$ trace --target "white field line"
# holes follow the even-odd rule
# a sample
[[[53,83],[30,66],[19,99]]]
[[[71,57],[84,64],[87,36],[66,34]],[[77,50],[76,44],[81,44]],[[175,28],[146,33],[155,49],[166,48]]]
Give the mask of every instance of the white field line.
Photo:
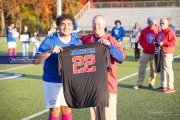
[[[29,120],[40,115],[45,113],[49,111],[49,109],[46,109],[42,111],[34,114],[28,117],[21,119],[22,120]]]
[[[175,59],[180,57],[180,55],[178,55],[174,57]]]
[[[138,74],[138,72],[134,73],[130,75],[125,77],[118,80],[118,82],[124,81],[125,80]],[[149,66],[146,70],[146,71],[150,69],[150,68]]]
[[[32,66],[32,64],[28,65],[17,67],[8,69],[2,70],[0,70],[0,72],[3,72],[13,70],[26,67]]]
[[[43,114],[49,111],[49,109],[46,109],[44,110],[34,114],[20,120],[29,120]],[[138,74],[138,72],[134,73],[130,75],[125,77],[118,80],[118,82],[120,82],[134,76]],[[30,66],[32,65],[26,65],[28,66],[23,66],[9,69],[3,71],[7,71],[20,68]],[[177,58],[180,57],[180,55],[176,56],[173,58]],[[151,69],[149,68],[145,69],[147,70]],[[0,72],[1,72],[1,71],[0,70]]]

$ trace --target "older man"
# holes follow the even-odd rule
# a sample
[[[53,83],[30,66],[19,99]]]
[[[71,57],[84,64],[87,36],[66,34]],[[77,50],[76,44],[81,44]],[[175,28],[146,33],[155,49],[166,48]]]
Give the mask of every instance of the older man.
[[[111,58],[110,56],[111,62],[111,66],[112,70],[109,72],[108,73],[108,83],[109,101],[109,107],[105,107],[105,116],[106,120],[116,120],[116,110],[117,92],[117,87],[118,81],[116,75],[116,68],[117,70],[116,61],[117,63],[121,63],[124,61],[125,57],[125,53],[123,49],[120,45],[116,39],[109,34],[106,34],[104,30],[106,25],[104,17],[100,15],[98,15],[94,17],[92,21],[92,25],[94,34],[87,35],[80,38],[83,42],[84,44],[88,44],[96,42],[100,42],[105,45],[107,45],[110,52]],[[92,107],[94,108],[90,108],[90,119],[93,120],[99,120],[100,118],[100,116],[97,110],[96,111],[96,107]]]
[[[150,63],[150,71],[149,84],[149,88],[154,89],[156,88],[154,86],[156,74],[154,71],[155,64],[154,57],[154,45],[153,45],[160,30],[157,25],[156,26],[155,19],[153,17],[149,17],[147,20],[148,27],[144,28],[142,31],[138,41],[141,46],[142,46],[143,50],[142,59],[141,57],[140,64],[138,74],[138,79],[137,84],[134,88],[134,89],[138,89],[143,87],[143,83],[145,76],[147,65],[149,61]]]
[[[176,36],[174,32],[168,25],[168,20],[163,18],[163,19],[160,20],[160,25],[162,29],[162,30],[158,35],[158,39],[157,41],[160,46],[162,46],[164,56],[163,57],[163,69],[161,73],[161,82],[160,87],[155,90],[160,91],[165,91],[163,92],[168,93],[175,92],[174,87],[174,75],[172,67],[173,54],[176,43]],[[168,88],[167,85],[167,79],[166,77],[168,73],[169,82],[168,83]]]

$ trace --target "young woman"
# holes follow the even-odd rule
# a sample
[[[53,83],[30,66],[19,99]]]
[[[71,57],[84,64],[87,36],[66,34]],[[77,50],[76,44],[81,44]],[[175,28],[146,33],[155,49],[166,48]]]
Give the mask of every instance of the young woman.
[[[40,64],[44,62],[44,70],[43,74],[44,88],[45,104],[46,108],[49,108],[50,110],[49,120],[59,120],[60,107],[61,105],[62,115],[62,120],[72,120],[72,117],[71,110],[67,105],[65,101],[62,86],[62,76],[58,76],[58,55],[57,53],[61,52],[63,50],[62,47],[71,46],[82,45],[82,41],[72,35],[71,35],[73,27],[75,21],[74,17],[70,14],[61,14],[63,15],[57,17],[56,22],[59,32],[58,32],[54,34],[50,37],[46,37],[45,39],[40,46],[37,53],[34,57],[34,64]]]
[[[35,55],[40,45],[40,41],[41,41],[37,31],[34,31],[33,35],[30,40],[33,44],[33,57]]]
[[[130,40],[132,48],[134,48],[135,60],[136,61],[138,61],[140,58],[140,49],[141,47],[139,43],[138,44],[138,40],[139,38],[141,33],[141,29],[138,22],[136,22],[135,25],[130,34]]]
[[[29,55],[28,51],[29,53],[28,48],[29,50],[30,40],[31,35],[30,32],[28,31],[28,27],[26,26],[24,26],[24,28],[22,32],[20,34],[20,39],[22,47],[23,55],[23,56],[27,56]]]
[[[56,21],[52,21],[51,25],[52,26],[48,29],[47,36],[51,35],[56,32],[57,32],[57,28]]]

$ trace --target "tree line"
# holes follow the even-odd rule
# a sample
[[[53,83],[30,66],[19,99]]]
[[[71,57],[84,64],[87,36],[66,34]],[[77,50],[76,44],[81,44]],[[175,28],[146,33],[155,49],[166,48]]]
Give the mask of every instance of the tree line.
[[[0,33],[1,35],[5,35],[5,28],[10,22],[14,22],[18,31],[21,31],[24,25],[27,25],[30,31],[38,30],[41,33],[46,33],[47,29],[49,28],[52,21],[53,20],[56,18],[56,0],[0,0],[0,16],[1,14],[0,20],[1,24],[0,29],[1,32]],[[64,13],[64,12],[73,14],[75,16],[78,11],[83,7],[83,3],[79,2],[81,1],[73,0],[61,0],[62,2],[62,13]]]
[[[10,22],[14,22],[18,31],[21,31],[24,25],[27,25],[30,31],[38,30],[41,33],[46,33],[47,29],[50,27],[51,21],[55,19],[56,17],[56,0],[0,0],[0,25],[0,35],[5,35],[5,28]],[[74,15],[75,16],[79,10],[83,9],[82,8],[88,1],[93,2],[112,2],[112,0],[66,0],[61,0],[62,4],[62,13],[70,13]],[[140,0],[113,0],[114,1],[142,1]],[[153,0],[155,1],[157,0]]]

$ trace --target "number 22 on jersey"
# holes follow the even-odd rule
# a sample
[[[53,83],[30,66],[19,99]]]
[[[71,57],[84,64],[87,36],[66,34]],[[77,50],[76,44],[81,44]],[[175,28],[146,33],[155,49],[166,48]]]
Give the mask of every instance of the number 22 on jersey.
[[[75,56],[72,58],[73,66],[73,74],[75,74],[87,72],[92,72],[96,71],[96,66],[91,66],[90,68],[90,65],[93,65],[95,62],[95,56],[92,54],[87,55],[83,56],[85,57],[81,56]]]

